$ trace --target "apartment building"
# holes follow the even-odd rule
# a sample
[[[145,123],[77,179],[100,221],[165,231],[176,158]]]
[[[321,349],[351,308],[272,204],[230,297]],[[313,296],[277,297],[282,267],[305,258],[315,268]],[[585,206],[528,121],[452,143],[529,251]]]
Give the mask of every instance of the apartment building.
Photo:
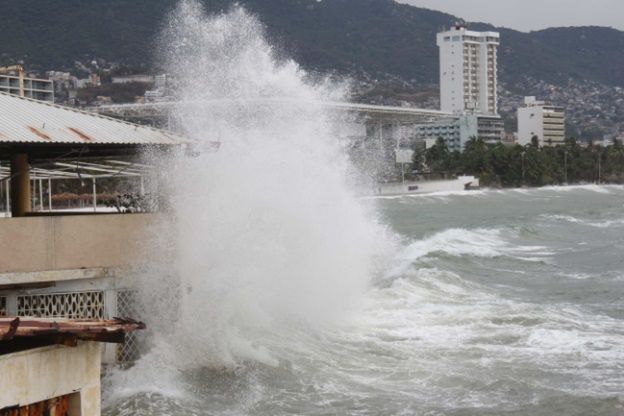
[[[43,101],[54,102],[54,88],[52,80],[23,77],[23,88],[25,97]],[[20,95],[20,78],[18,75],[0,74],[0,92],[4,92],[16,95]]]
[[[500,43],[500,35],[496,32],[483,32],[471,31],[459,25],[437,35],[437,42],[440,52],[440,88],[441,110],[445,112],[456,113],[461,113],[465,111],[476,112],[483,114],[498,114],[497,95],[498,91],[497,78],[497,49]]]
[[[544,101],[539,101],[534,97],[525,97],[524,106],[518,108],[518,144],[525,145],[531,143],[533,137],[537,137],[540,146],[563,144],[565,141],[565,112],[563,108],[545,103]]]
[[[450,151],[463,151],[466,143],[472,138],[478,138],[482,139],[487,143],[495,144],[500,142],[504,135],[504,124],[500,116],[491,115],[463,114],[463,115],[433,122],[416,125],[413,128],[413,136],[417,141],[426,140],[435,142],[436,138],[442,138]]]

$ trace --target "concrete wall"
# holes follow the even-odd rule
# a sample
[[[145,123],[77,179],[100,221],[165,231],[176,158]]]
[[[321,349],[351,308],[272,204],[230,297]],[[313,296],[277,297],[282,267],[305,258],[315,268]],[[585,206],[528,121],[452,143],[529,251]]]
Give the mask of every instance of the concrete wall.
[[[141,261],[142,243],[146,231],[155,220],[155,216],[150,214],[115,214],[111,215],[86,215],[43,217],[5,218],[0,220],[0,273],[28,272],[72,269],[120,267],[134,265]]]
[[[22,406],[77,392],[79,396],[70,401],[70,416],[99,416],[101,411],[100,384],[100,376],[101,366],[100,361],[101,347],[99,343],[86,342],[74,347],[53,346],[34,349],[0,356],[0,408],[12,406]]]

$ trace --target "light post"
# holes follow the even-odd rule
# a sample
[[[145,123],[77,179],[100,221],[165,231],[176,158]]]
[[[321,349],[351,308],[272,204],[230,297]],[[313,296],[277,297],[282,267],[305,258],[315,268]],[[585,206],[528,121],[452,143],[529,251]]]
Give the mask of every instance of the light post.
[[[568,153],[567,150],[564,150],[564,182],[567,186],[568,182],[568,178],[567,165],[567,157]]]
[[[402,169],[402,185],[405,185],[405,163],[401,163]]]
[[[598,184],[602,183],[601,182],[601,153],[599,149],[598,154]]]
[[[522,167],[522,182],[524,186],[525,184],[525,157],[526,151],[524,151],[521,153]]]

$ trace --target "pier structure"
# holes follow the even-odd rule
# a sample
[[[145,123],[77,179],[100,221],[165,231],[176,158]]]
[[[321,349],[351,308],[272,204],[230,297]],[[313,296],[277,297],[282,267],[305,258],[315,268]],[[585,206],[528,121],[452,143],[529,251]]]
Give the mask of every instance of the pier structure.
[[[413,148],[416,141],[424,139],[414,136],[418,126],[444,122],[455,122],[460,116],[438,110],[344,102],[322,102],[300,103],[294,100],[274,98],[254,100],[257,106],[284,105],[320,105],[325,109],[329,117],[340,120],[343,127],[342,131],[335,132],[338,138],[348,138],[355,153],[359,153],[357,159],[366,161],[368,168],[375,171],[370,175],[381,178],[398,175],[403,167],[404,151]],[[137,103],[105,105],[89,108],[90,111],[132,122],[164,128],[171,131],[181,132],[183,126],[177,126],[176,112],[184,112],[185,108],[214,108],[218,110],[220,106],[237,105],[235,100],[207,100],[205,101]]]
[[[482,138],[486,143],[500,143],[504,134],[504,124],[500,116],[493,114],[486,114],[473,111],[451,112],[410,107],[389,106],[344,102],[324,102],[300,103],[295,100],[281,99],[257,99],[251,103],[259,106],[282,105],[320,105],[325,109],[328,116],[340,121],[341,131],[336,132],[337,139],[348,138],[351,148],[356,156],[354,160],[365,161],[367,171],[378,180],[384,181],[404,175],[406,161],[410,162],[413,149],[419,146],[425,147],[427,142],[435,142],[437,138],[442,138],[451,151],[462,151],[465,144],[472,137]],[[177,112],[183,113],[187,107],[192,110],[196,107],[219,110],[220,106],[235,105],[240,104],[233,100],[174,102],[161,102],[103,105],[89,110],[105,115],[133,122],[165,128],[171,131],[181,132],[184,126],[177,125]]]
[[[2,208],[0,218],[0,381],[22,376],[18,372],[25,368],[71,368],[72,363],[97,362],[99,379],[99,361],[109,364],[128,362],[136,357],[138,339],[127,326],[115,321],[115,317],[132,317],[136,314],[131,275],[145,263],[144,243],[159,214],[144,212],[128,213],[114,207],[104,207],[99,200],[98,186],[107,181],[109,185],[123,182],[134,186],[138,194],[143,193],[143,180],[158,173],[152,166],[138,162],[143,151],[159,152],[188,144],[186,140],[171,133],[102,116],[45,103],[0,92],[0,204]],[[25,394],[14,404],[0,391],[0,415],[14,415],[7,412],[28,407],[73,400],[64,394],[52,396],[54,384],[73,386],[73,393],[95,388],[91,381],[78,377],[64,384],[63,371],[24,381],[27,390],[39,383],[36,390],[49,392],[34,396]],[[17,352],[9,342],[37,320],[44,320],[38,327],[49,325],[44,343],[30,341],[36,338],[23,338]],[[58,206],[57,192],[71,186],[84,190],[84,207]],[[121,324],[127,336],[112,339],[118,344],[93,345],[89,342],[111,341],[94,336],[104,321],[115,327]],[[84,336],[70,339],[57,331],[65,325],[84,322]],[[71,411],[62,414],[91,416],[99,415],[99,404]],[[22,322],[16,328],[3,331],[2,322]]]

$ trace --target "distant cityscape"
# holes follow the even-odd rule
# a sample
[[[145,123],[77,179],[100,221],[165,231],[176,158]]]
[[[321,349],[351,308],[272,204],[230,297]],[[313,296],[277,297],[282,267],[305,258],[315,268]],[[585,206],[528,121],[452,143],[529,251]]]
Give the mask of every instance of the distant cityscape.
[[[374,104],[407,107],[438,108],[450,117],[422,122],[403,123],[398,130],[390,134],[397,142],[396,148],[402,147],[406,137],[411,144],[415,141],[427,146],[442,137],[451,151],[462,151],[467,141],[473,137],[482,138],[486,143],[527,144],[535,137],[541,146],[562,144],[567,137],[583,138],[596,144],[607,145],[617,140],[624,141],[624,109],[624,88],[570,81],[567,88],[526,78],[522,89],[528,96],[520,97],[511,93],[498,80],[498,51],[501,41],[500,33],[472,31],[459,24],[437,34],[440,64],[439,95],[434,92],[419,94],[408,101],[391,96],[379,96],[360,94],[360,100]],[[86,63],[75,61],[75,70],[32,72],[24,68],[23,64],[0,68],[0,91],[68,106],[96,108],[112,104],[131,103],[138,105],[174,101],[175,77],[169,74],[151,74],[144,68],[133,68],[99,59]],[[359,82],[354,89],[364,91],[372,86],[366,82]],[[585,138],[579,133],[582,128]]]

